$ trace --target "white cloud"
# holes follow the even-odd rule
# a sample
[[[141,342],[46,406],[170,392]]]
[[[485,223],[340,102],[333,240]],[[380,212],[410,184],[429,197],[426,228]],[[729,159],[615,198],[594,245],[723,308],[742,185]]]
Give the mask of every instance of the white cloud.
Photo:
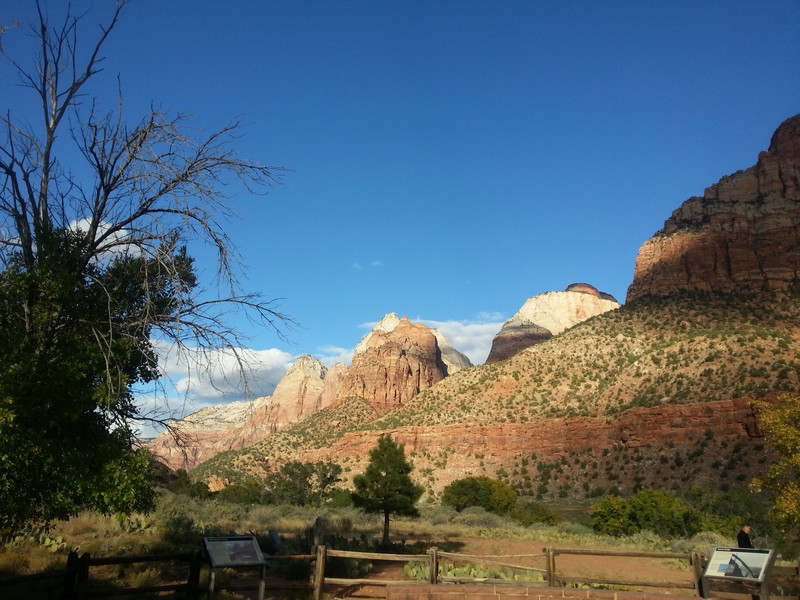
[[[493,315],[493,320],[489,321],[480,320],[476,321],[440,321],[420,319],[422,323],[429,327],[439,329],[447,338],[454,348],[466,355],[474,365],[479,365],[484,363],[489,354],[494,336],[498,333],[504,321],[501,315]]]
[[[204,407],[251,399],[270,394],[296,358],[293,354],[275,348],[260,350],[241,348],[237,351],[242,359],[241,365],[231,350],[204,350],[196,348],[178,348],[170,343],[154,342],[159,355],[159,363],[166,377],[157,388],[153,386],[137,394],[139,406],[143,413],[161,418],[181,418]],[[142,435],[153,435],[152,428],[145,428]]]
[[[159,345],[159,357],[162,367],[174,386],[177,393],[190,396],[200,402],[239,399],[243,396],[257,397],[270,394],[293,362],[295,357],[290,353],[274,348],[262,350],[239,348],[236,353],[230,350],[207,350],[195,348],[184,348],[180,350],[173,346]]]
[[[336,346],[326,346],[318,348],[322,355],[317,357],[325,366],[329,368],[337,363],[344,363],[348,366],[350,366],[354,350],[353,348],[344,348]]]
[[[383,267],[383,262],[380,260],[373,260],[369,262],[369,266],[374,268],[378,268]],[[360,271],[364,269],[364,266],[359,262],[355,262],[351,265],[353,269]]]
[[[116,255],[120,255],[126,252],[138,256],[141,252],[141,248],[135,244],[122,243],[129,235],[129,230],[121,229],[104,241],[103,246],[107,247],[110,243],[112,248],[107,248],[105,258],[107,259]],[[81,218],[83,219],[74,220],[69,224],[69,228],[75,232],[88,233],[92,221],[88,218]],[[95,238],[106,234],[112,225],[107,222],[100,222],[96,233]]]

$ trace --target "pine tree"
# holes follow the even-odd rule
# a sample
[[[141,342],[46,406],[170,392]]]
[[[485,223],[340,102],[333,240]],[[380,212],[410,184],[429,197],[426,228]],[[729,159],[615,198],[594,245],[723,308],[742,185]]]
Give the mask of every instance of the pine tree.
[[[353,478],[355,490],[352,494],[354,505],[369,513],[383,513],[384,519],[382,545],[386,546],[389,542],[389,531],[390,515],[413,516],[419,515],[415,505],[423,493],[423,488],[413,483],[410,477],[413,466],[406,460],[403,446],[394,442],[388,433],[379,437],[377,446],[370,451],[370,461],[364,473]]]

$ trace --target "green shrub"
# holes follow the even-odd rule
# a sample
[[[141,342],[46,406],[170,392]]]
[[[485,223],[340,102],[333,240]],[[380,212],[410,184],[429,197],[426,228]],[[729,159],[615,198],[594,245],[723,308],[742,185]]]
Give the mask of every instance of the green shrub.
[[[616,495],[606,496],[591,509],[592,527],[596,532],[614,536],[629,535],[646,530],[663,537],[690,537],[700,531],[702,520],[700,514],[689,506],[682,500],[663,490],[643,489],[626,500]]]
[[[445,487],[442,493],[441,501],[443,505],[450,506],[460,512],[468,507],[480,507],[497,514],[506,514],[513,507],[517,500],[517,494],[509,485],[502,481],[484,476],[475,476],[454,481]]]
[[[261,502],[264,491],[263,486],[258,482],[252,479],[240,484],[231,484],[223,488],[216,493],[215,499],[220,502],[224,502],[242,504],[253,504]]]
[[[596,532],[617,537],[634,533],[637,529],[636,524],[632,517],[630,507],[626,501],[615,495],[609,495],[604,497],[596,504],[592,508],[590,512],[591,518],[591,526]]]
[[[487,511],[481,507],[473,506],[465,509],[453,519],[453,523],[458,524],[466,525],[471,527],[500,528],[506,525],[506,520],[500,516]]]

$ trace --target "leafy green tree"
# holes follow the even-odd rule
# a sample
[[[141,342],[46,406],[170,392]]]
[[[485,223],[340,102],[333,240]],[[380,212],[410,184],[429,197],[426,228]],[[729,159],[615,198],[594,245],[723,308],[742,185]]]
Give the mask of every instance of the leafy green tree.
[[[111,12],[94,43],[86,44],[80,34],[82,20],[92,13],[73,17],[68,4],[52,3],[52,10],[62,16],[51,18],[47,5],[37,2],[38,23],[5,32],[0,52],[17,71],[18,79],[6,78],[0,83],[0,96],[32,94],[22,113],[4,112],[0,117],[0,411],[0,533],[68,517],[89,506],[110,514],[149,509],[153,501],[148,453],[136,447],[137,428],[144,422],[166,423],[170,414],[146,412],[135,402],[134,390],[154,386],[162,375],[156,347],[232,351],[244,366],[238,334],[226,324],[225,314],[238,307],[265,325],[275,327],[286,319],[259,296],[238,292],[236,250],[225,232],[224,219],[234,215],[222,190],[227,181],[238,180],[247,190],[262,191],[273,181],[274,168],[238,158],[228,147],[238,128],[234,123],[204,138],[193,138],[182,117],[154,109],[134,127],[128,127],[120,112],[106,111],[86,96],[100,69],[101,51],[114,29],[127,2],[119,0],[105,8]],[[209,244],[219,255],[220,294],[201,292],[186,244],[193,240]],[[24,48],[24,30],[32,32],[35,59],[29,68],[8,53]]]
[[[319,506],[331,496],[335,484],[341,480],[340,476],[342,471],[340,466],[331,462],[303,463],[299,461],[291,461],[281,466],[278,472],[267,476],[266,485],[268,489],[268,501],[277,504],[287,504],[299,506],[311,505]]]
[[[775,534],[774,525],[768,520],[766,499],[762,497],[743,486],[736,486],[723,490],[711,485],[694,485],[683,496],[684,502],[699,514],[701,520],[700,529],[704,531],[713,531],[733,537],[740,528],[743,523],[749,523],[761,535],[771,535]]]
[[[517,500],[517,493],[507,484],[501,481],[484,476],[473,476],[453,481],[443,489],[441,500],[442,505],[452,506],[459,512],[469,506],[479,506],[490,512],[498,514],[506,514],[515,504]]]
[[[700,514],[691,508],[682,500],[663,490],[643,489],[627,500],[615,495],[606,496],[591,508],[592,526],[597,532],[615,536],[629,535],[645,529],[666,537],[691,536],[700,531],[701,521]]]
[[[262,502],[264,491],[263,485],[257,480],[250,478],[239,484],[230,484],[216,492],[215,497],[218,501],[240,504],[256,504]]]
[[[389,533],[390,515],[411,516],[419,516],[418,510],[415,505],[424,491],[421,486],[414,484],[410,476],[413,467],[406,459],[403,445],[395,443],[389,434],[379,436],[377,446],[370,451],[370,461],[363,474],[357,475],[353,481],[355,489],[352,493],[353,502],[355,506],[369,513],[384,514],[382,544],[386,547],[389,543]]]
[[[757,405],[759,409],[759,422],[766,432],[766,440],[779,455],[779,459],[771,464],[764,478],[755,478],[750,485],[754,491],[769,490],[775,494],[772,514],[776,521],[788,532],[796,532],[800,524],[800,394],[784,394],[774,403],[761,402]]]
[[[202,481],[193,481],[184,469],[179,469],[175,474],[171,481],[166,485],[167,489],[176,494],[180,494],[196,498],[208,498],[212,496],[207,484]]]
[[[629,504],[623,499],[615,495],[607,495],[592,507],[590,511],[592,528],[599,533],[616,537],[625,535],[629,535],[639,530],[632,516]]]
[[[700,514],[688,507],[685,502],[666,491],[655,489],[642,489],[629,499],[629,505],[632,516],[639,530],[648,530],[665,537],[675,537],[680,536],[689,537],[699,532],[701,523]]]

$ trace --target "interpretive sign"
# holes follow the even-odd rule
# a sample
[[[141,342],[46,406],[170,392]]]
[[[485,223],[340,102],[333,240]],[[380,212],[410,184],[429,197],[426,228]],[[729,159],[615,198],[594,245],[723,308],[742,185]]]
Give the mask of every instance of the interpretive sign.
[[[705,577],[715,577],[728,579],[732,578],[757,582],[763,582],[774,559],[773,550],[763,549],[737,548],[715,548],[712,552],[705,573]]]
[[[766,598],[768,594],[767,586],[769,573],[775,561],[774,550],[768,549],[736,548],[717,547],[711,550],[710,557],[703,574],[703,595],[708,598],[709,580],[717,580],[736,581],[758,585],[760,598]]]
[[[265,561],[255,536],[229,536],[227,537],[212,537],[204,538],[205,545],[212,567],[254,566],[264,565]]]

